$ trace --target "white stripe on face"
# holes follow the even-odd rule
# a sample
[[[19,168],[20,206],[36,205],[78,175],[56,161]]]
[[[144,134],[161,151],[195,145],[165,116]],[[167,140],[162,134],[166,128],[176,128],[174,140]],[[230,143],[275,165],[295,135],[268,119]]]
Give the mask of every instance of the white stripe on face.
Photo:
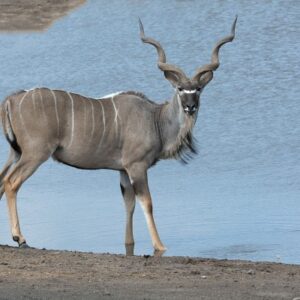
[[[197,89],[185,89],[179,90],[179,89],[177,90],[176,88],[176,93],[178,90],[179,95],[181,96],[185,94],[195,94],[200,95],[200,94],[202,90],[201,88],[201,90]]]
[[[185,89],[181,92],[188,94],[192,94],[197,92],[197,90],[195,89],[191,90],[187,90]]]

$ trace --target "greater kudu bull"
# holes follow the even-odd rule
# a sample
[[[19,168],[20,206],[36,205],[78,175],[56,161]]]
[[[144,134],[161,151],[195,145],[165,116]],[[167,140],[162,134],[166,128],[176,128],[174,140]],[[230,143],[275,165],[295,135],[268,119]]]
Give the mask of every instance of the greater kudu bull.
[[[199,97],[204,88],[213,77],[213,73],[219,66],[218,52],[222,45],[233,40],[235,33],[236,18],[231,28],[231,34],[218,42],[213,50],[210,64],[205,65],[197,70],[195,75],[190,80],[179,67],[166,63],[166,58],[164,50],[158,42],[151,38],[145,37],[143,26],[140,20],[140,33],[142,41],[152,45],[156,48],[158,55],[158,66],[175,89],[175,93],[172,100],[164,104],[156,104],[139,92],[121,92],[99,99],[93,99],[69,92],[39,88],[27,91],[21,91],[7,97],[1,106],[1,114],[3,127],[6,138],[11,146],[9,158],[0,175],[0,191],[1,197],[5,191],[7,199],[13,239],[22,247],[27,247],[25,239],[21,233],[18,218],[16,203],[17,193],[23,182],[33,174],[37,168],[51,156],[58,161],[71,166],[83,169],[111,169],[120,171],[120,182],[127,213],[125,242],[127,246],[134,244],[132,219],[135,206],[135,195],[139,199],[144,212],[154,248],[159,251],[165,249],[159,237],[155,224],[152,211],[152,202],[147,179],[147,170],[160,159],[177,158],[185,158],[185,153],[195,152],[193,144],[192,132],[196,119],[199,107]]]

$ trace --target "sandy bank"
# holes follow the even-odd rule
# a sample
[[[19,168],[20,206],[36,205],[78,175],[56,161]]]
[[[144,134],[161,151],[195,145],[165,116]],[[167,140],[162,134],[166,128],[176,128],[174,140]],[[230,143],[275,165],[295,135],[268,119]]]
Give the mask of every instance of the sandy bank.
[[[293,299],[300,296],[300,266],[271,263],[258,263],[243,261],[215,260],[196,258],[174,257],[151,257],[115,255],[29,249],[21,249],[4,246],[0,246],[0,299],[118,299],[273,299]]]

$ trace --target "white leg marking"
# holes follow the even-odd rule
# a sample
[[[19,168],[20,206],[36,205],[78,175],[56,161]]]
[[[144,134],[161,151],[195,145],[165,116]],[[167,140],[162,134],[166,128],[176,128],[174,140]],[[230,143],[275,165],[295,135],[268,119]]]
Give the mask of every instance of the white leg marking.
[[[133,179],[129,176],[130,184],[133,185],[134,183]]]
[[[67,147],[68,148],[72,145],[74,137],[74,123],[75,119],[74,112],[74,102],[73,98],[69,92],[66,92],[68,95],[71,101],[71,115],[72,113],[71,118],[71,134],[70,141]]]
[[[57,104],[57,99],[54,91],[50,89],[51,93],[52,93],[55,107],[55,111],[57,123],[57,137],[59,138],[60,129],[59,118]]]
[[[106,123],[105,114],[104,107],[101,101],[101,99],[99,102],[101,106],[102,110],[102,116],[103,126],[103,130],[101,138],[98,146],[97,149],[98,151],[101,147],[102,143],[105,133],[106,127]]]

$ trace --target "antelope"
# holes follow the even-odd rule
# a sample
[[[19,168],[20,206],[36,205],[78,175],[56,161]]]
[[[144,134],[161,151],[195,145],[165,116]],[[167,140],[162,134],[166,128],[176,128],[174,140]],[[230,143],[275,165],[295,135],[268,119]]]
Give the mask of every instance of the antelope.
[[[237,16],[233,23],[230,35],[220,40],[213,49],[210,63],[198,68],[193,78],[188,78],[179,67],[167,63],[164,50],[158,41],[145,36],[143,25],[139,19],[141,41],[155,47],[158,55],[158,67],[175,90],[172,100],[163,104],[153,102],[140,92],[132,91],[115,93],[99,99],[94,99],[70,92],[45,88],[37,88],[27,91],[23,90],[9,96],[1,103],[1,115],[3,131],[10,146],[9,157],[0,174],[0,197],[5,193],[7,199],[12,238],[22,248],[28,247],[20,228],[17,210],[17,193],[23,183],[51,156],[54,160],[70,166],[82,169],[112,169],[120,172],[120,185],[125,205],[126,213],[125,245],[134,245],[133,226],[133,216],[137,197],[143,210],[154,249],[161,252],[166,249],[161,241],[154,221],[151,195],[148,187],[147,170],[160,160],[173,158],[185,160],[189,154],[196,152],[193,140],[192,131],[196,121],[200,103],[200,95],[204,88],[213,79],[213,73],[219,66],[219,50],[221,46],[234,40]]]

